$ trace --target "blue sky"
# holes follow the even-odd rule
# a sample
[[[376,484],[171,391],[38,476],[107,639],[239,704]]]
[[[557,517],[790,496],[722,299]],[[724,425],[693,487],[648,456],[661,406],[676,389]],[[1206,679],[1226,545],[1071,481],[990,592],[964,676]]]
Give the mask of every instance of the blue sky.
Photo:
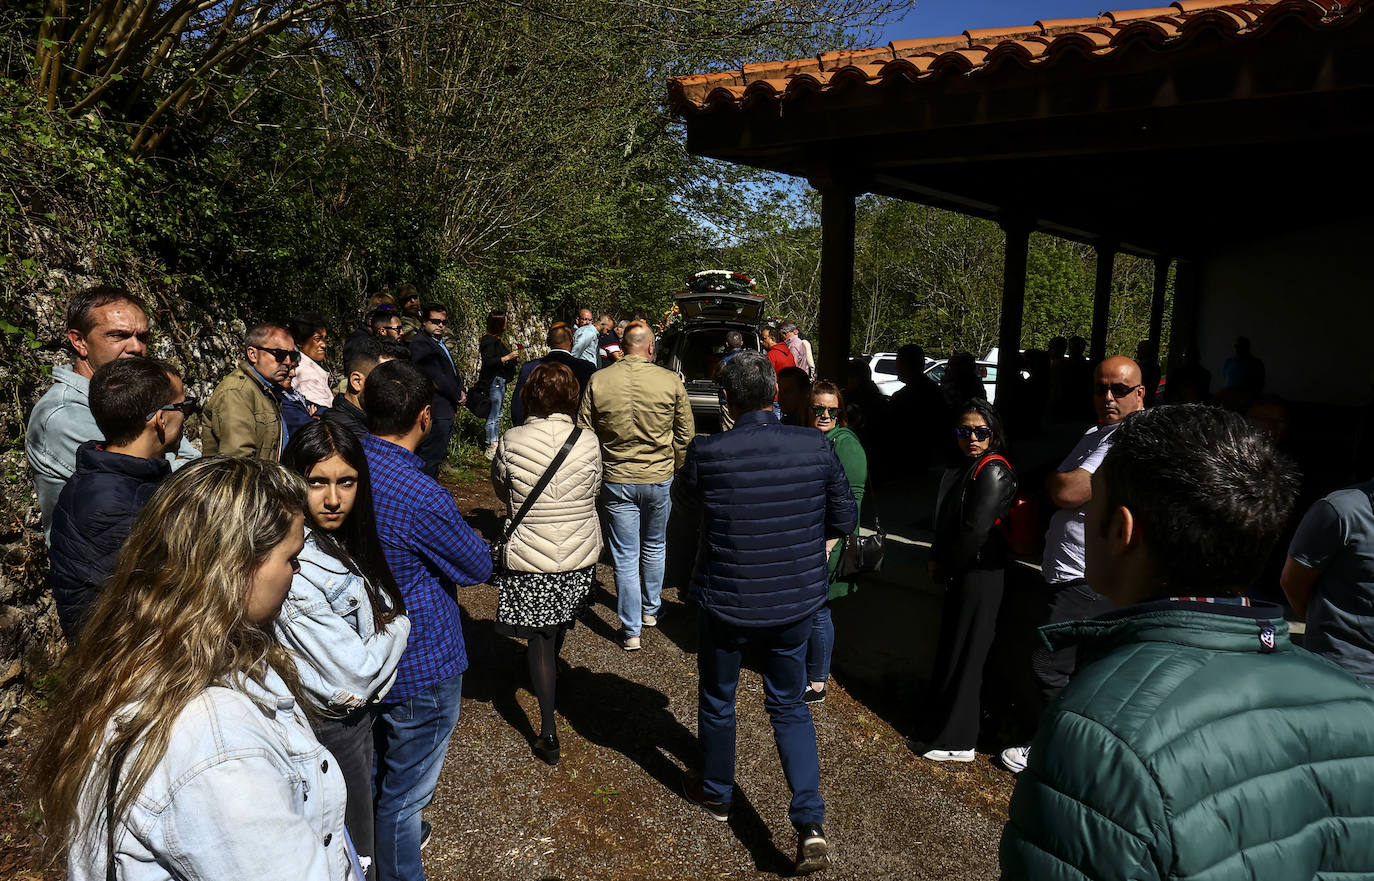
[[[1152,5],[1138,0],[1116,0],[1104,6],[1102,0],[917,0],[915,6],[902,21],[891,23],[883,33],[879,43],[897,39],[960,34],[964,29],[1026,25],[1041,19],[1095,16],[1102,9],[1137,8]]]

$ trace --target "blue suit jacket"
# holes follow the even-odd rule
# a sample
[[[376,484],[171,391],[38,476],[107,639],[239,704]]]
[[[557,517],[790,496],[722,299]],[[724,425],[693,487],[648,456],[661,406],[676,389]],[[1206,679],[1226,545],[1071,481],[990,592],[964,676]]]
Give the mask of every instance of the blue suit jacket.
[[[847,478],[829,440],[818,429],[781,425],[769,409],[743,414],[731,430],[696,438],[689,444],[685,462],[675,478],[672,491],[674,515],[698,524],[697,556],[690,592],[709,613],[736,626],[763,627],[791,624],[812,614],[827,600],[828,584],[825,539],[851,533],[857,525],[857,510]]]

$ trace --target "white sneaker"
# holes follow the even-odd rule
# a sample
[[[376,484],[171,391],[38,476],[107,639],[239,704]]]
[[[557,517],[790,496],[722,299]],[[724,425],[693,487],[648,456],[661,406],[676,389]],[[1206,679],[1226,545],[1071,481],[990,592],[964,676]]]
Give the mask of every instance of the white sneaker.
[[[972,762],[975,757],[975,750],[971,749],[961,750],[942,750],[936,749],[928,751],[923,754],[923,758],[935,761],[944,762]]]
[[[497,443],[493,442],[484,447],[483,455],[489,460],[494,460],[498,447]]]
[[[1027,767],[1031,746],[1012,746],[1000,752],[1000,759],[1003,766],[1014,774],[1018,774]]]
[[[657,623],[657,619],[655,615],[645,614],[642,617],[642,626],[649,627],[655,627]]]
[[[622,648],[627,652],[637,651],[641,649],[641,638],[638,636],[625,636],[622,640]]]

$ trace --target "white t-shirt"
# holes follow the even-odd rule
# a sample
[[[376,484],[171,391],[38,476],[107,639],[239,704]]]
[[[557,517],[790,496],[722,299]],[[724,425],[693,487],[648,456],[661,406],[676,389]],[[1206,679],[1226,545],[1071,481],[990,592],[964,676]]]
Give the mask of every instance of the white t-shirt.
[[[1046,534],[1046,545],[1043,560],[1043,576],[1049,584],[1058,584],[1085,578],[1085,545],[1084,536],[1086,517],[1086,505],[1072,509],[1059,509],[1054,513]],[[1068,473],[1081,468],[1091,474],[1095,473],[1110,447],[1110,436],[1121,423],[1090,427],[1058,469],[1059,473]]]

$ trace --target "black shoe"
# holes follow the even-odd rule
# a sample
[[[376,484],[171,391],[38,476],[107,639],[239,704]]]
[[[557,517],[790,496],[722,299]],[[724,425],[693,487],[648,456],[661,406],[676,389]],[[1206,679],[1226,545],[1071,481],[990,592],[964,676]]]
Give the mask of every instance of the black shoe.
[[[429,843],[432,835],[432,827],[428,822],[421,820],[421,827],[419,849],[423,851]]]
[[[560,758],[560,745],[556,733],[536,738],[533,745],[533,753],[548,765],[556,765]]]
[[[810,874],[830,867],[831,863],[829,847],[820,823],[810,823],[798,826],[798,852],[794,871],[796,875]]]
[[[824,686],[818,691],[814,690],[809,684],[804,688],[803,701],[808,704],[815,704],[824,703],[826,696],[826,686]]]
[[[703,790],[702,783],[700,776],[693,772],[688,772],[683,775],[682,787],[683,794],[688,801],[701,807],[712,817],[717,821],[724,822],[728,821],[730,806],[729,802],[718,802],[708,800]]]

